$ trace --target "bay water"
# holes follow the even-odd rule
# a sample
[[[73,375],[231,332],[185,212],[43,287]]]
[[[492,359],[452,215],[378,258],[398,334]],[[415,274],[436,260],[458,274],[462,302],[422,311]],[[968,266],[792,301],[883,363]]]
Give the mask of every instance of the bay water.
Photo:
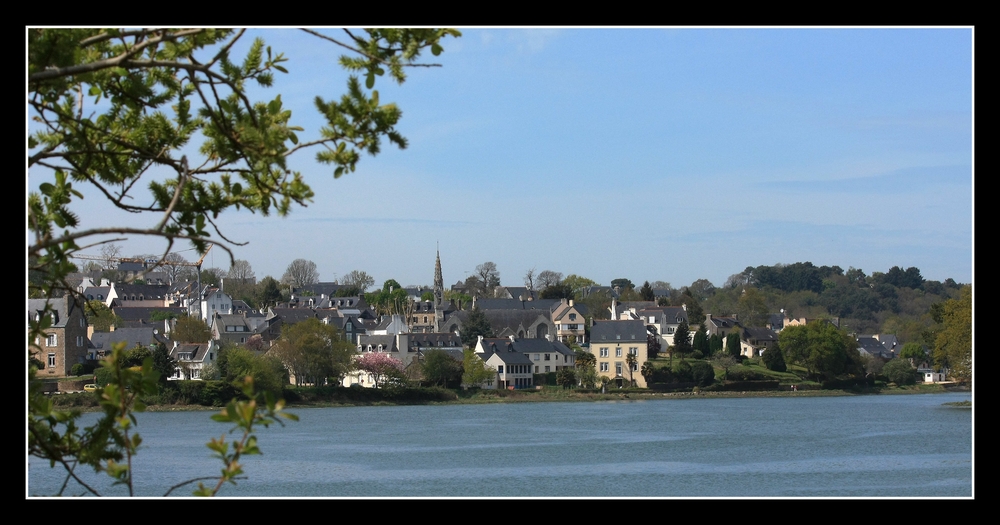
[[[943,394],[816,397],[711,398],[627,400],[607,402],[559,402],[315,408],[291,409],[301,420],[260,430],[257,435],[262,454],[242,460],[247,478],[224,487],[219,496],[240,497],[971,497],[973,493],[973,411],[943,405],[947,402],[971,400],[970,393]],[[183,480],[218,474],[222,464],[204,444],[212,437],[236,438],[225,424],[210,421],[210,411],[138,413],[138,428],[144,444],[133,462],[137,495],[156,497]],[[44,496],[57,493],[65,479],[65,471],[30,457],[27,470],[27,495]],[[85,470],[78,473],[104,495],[125,496],[124,486],[113,487],[107,475]],[[63,495],[81,495],[86,491],[71,480]],[[190,496],[194,485],[175,490],[171,496]],[[96,420],[96,414],[85,414],[85,424]]]

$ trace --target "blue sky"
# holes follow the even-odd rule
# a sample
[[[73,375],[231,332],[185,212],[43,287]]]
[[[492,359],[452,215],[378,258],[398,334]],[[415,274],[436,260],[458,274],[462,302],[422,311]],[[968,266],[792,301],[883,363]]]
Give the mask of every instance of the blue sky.
[[[920,268],[925,279],[972,281],[972,30],[968,28],[634,29],[537,29],[463,28],[460,40],[445,40],[439,68],[413,68],[402,87],[380,77],[376,86],[383,102],[396,102],[404,113],[399,129],[411,144],[402,152],[385,143],[381,155],[362,159],[357,171],[337,179],[308,152],[293,161],[316,192],[315,202],[282,218],[230,212],[219,222],[230,238],[250,243],[235,250],[236,256],[250,261],[258,277],[279,276],[295,257],[316,261],[322,280],[332,280],[354,269],[365,270],[379,282],[392,277],[405,285],[432,283],[435,248],[439,242],[446,285],[463,279],[485,260],[497,263],[503,284],[520,285],[527,268],[579,274],[604,284],[620,276],[636,282],[662,280],[679,287],[703,277],[718,285],[747,266],[800,262],[884,271],[895,265]],[[261,97],[278,93],[308,136],[321,125],[311,102],[316,95],[339,98],[347,75],[334,63],[339,49],[296,30],[263,29],[254,31],[289,58],[287,69]],[[126,253],[154,251],[156,246],[137,240],[124,243]],[[229,266],[221,251],[208,258],[209,266]]]

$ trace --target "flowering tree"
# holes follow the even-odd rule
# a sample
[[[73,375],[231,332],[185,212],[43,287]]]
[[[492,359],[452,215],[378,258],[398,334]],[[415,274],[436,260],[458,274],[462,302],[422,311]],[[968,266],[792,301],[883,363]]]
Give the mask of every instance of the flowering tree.
[[[395,378],[402,378],[403,368],[402,362],[384,353],[366,353],[357,359],[355,363],[357,369],[367,373],[371,375],[376,388]]]

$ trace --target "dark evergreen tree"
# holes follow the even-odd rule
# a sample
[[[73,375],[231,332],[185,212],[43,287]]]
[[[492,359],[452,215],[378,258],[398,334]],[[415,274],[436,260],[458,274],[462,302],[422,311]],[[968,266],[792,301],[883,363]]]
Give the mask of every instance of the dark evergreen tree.
[[[773,371],[784,372],[786,371],[786,364],[779,345],[776,342],[774,345],[763,352],[762,357],[763,362],[766,368]]]
[[[698,351],[704,356],[709,355],[709,344],[707,330],[703,322],[699,327],[694,336],[692,346],[694,351]]]
[[[645,281],[641,288],[639,292],[641,296],[643,301],[653,301],[655,298],[653,290],[649,282]]]
[[[681,322],[676,329],[674,336],[674,341],[673,352],[681,355],[682,356],[689,354],[693,351],[688,324],[685,322]]]
[[[470,313],[467,320],[461,327],[460,334],[463,345],[469,348],[473,348],[476,344],[480,335],[486,338],[494,336],[492,328],[488,319],[482,311],[476,306]]]
[[[737,357],[741,355],[741,351],[740,338],[737,332],[734,331],[729,333],[726,337],[726,348],[727,352],[734,357]]]
[[[709,353],[714,356],[717,353],[723,350],[724,346],[724,342],[722,338],[717,334],[713,334],[709,339]]]

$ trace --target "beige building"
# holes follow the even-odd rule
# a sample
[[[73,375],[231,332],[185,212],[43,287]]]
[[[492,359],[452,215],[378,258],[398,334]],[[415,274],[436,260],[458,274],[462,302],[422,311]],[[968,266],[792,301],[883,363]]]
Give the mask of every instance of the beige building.
[[[615,385],[628,386],[630,379],[637,387],[647,388],[646,380],[640,372],[648,357],[647,332],[644,323],[640,320],[595,321],[591,329],[591,337],[589,351],[596,357],[597,375],[610,378]],[[635,362],[629,370],[628,354],[636,355]]]

